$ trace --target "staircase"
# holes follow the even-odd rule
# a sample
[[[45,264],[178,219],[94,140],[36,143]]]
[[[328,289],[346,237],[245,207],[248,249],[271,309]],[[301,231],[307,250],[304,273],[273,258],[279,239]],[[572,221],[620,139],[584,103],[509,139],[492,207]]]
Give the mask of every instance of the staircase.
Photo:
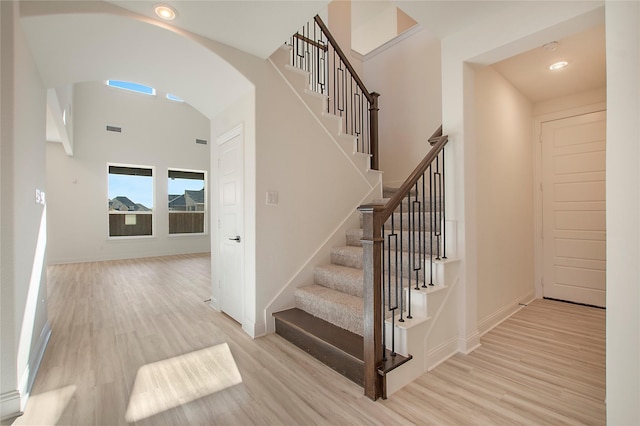
[[[274,313],[275,332],[364,388],[367,395],[373,399],[384,397],[423,374],[428,363],[428,338],[448,299],[455,274],[451,269],[452,261],[446,259],[444,247],[447,243],[442,228],[446,222],[444,213],[444,159],[442,151],[447,138],[442,137],[441,128],[431,143],[437,145],[419,167],[402,187],[402,195],[389,188],[368,203],[360,219],[360,228],[347,229],[344,238],[345,244],[331,248],[330,263],[314,267],[312,282],[294,289],[295,307]],[[295,49],[300,39],[306,43],[305,52],[311,49],[317,57],[309,61],[316,63],[326,51],[324,40],[315,41],[306,35],[298,34],[270,58],[272,63],[351,161],[373,188],[380,184],[381,176],[377,169],[377,131],[373,126],[364,133],[362,123],[350,123],[340,108],[351,106],[349,101],[338,101],[325,94],[328,77],[316,76],[291,64],[299,60]],[[367,120],[377,125],[377,93],[372,96],[364,90],[355,96],[359,101],[369,101],[366,107],[372,115]],[[379,237],[371,238],[370,219],[372,214],[383,214],[386,220]],[[373,250],[363,248],[363,242],[378,244]],[[379,248],[382,259],[371,261]],[[425,183],[428,179],[429,190],[425,199]],[[377,264],[380,269],[372,270],[366,266]],[[443,162],[434,168],[430,162]],[[395,206],[393,214],[388,206]],[[352,67],[342,64],[351,72]],[[416,360],[408,363],[416,355]]]
[[[363,301],[363,250],[362,245],[363,231],[361,227],[347,230],[345,234],[345,245],[331,248],[331,264],[317,266],[314,271],[314,281],[311,285],[300,287],[295,291],[295,308],[274,313],[276,332],[359,385],[363,385],[363,326],[364,322]],[[410,297],[407,283],[411,275],[406,261],[401,275],[405,283],[402,298],[403,307],[411,297],[411,318],[406,318],[406,312],[392,319],[390,313],[386,314],[386,337],[390,340],[395,331],[397,349],[395,355],[387,354],[388,362],[377,370],[380,375],[385,376],[412,359],[410,352],[411,340],[424,341],[425,326],[430,321],[429,311],[438,309],[438,305],[430,304],[428,298],[446,289],[444,266],[447,262],[442,260],[434,262],[433,269],[434,274],[433,285],[429,285],[430,278],[429,273],[422,272],[418,274],[419,282],[412,281],[412,287],[418,286],[419,290],[412,289]],[[401,213],[399,208],[388,221],[400,222],[402,217],[403,228],[400,233],[405,253],[408,246],[409,234],[417,239],[420,232],[427,240],[432,232],[430,224],[410,228],[406,213],[409,201],[405,198]],[[409,375],[408,382],[415,380],[425,370],[419,365],[424,363],[422,355],[416,372]],[[372,204],[384,205],[390,198],[372,200]],[[395,250],[385,251],[384,256],[395,256]],[[385,195],[393,195],[393,189],[385,188]],[[423,336],[412,336],[416,331]],[[392,296],[389,301],[394,305],[395,301]],[[439,223],[433,230],[440,230]],[[431,212],[427,211],[426,215],[431,218]],[[425,352],[418,347],[418,352]],[[395,274],[395,267],[391,272]]]

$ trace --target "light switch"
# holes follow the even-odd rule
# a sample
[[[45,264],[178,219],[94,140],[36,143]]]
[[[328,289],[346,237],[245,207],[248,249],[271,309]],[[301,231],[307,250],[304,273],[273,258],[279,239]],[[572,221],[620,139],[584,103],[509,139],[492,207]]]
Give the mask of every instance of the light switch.
[[[35,195],[35,200],[36,204],[38,204],[45,205],[45,192],[40,190],[36,188]]]
[[[279,197],[279,195],[277,191],[267,191],[266,194],[266,204],[269,205],[274,205],[272,206],[278,205]]]

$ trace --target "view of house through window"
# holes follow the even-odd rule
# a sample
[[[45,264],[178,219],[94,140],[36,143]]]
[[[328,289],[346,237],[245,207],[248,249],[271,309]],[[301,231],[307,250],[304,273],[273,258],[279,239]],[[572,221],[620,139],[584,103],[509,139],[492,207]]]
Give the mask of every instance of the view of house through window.
[[[201,233],[205,233],[205,216],[206,212],[205,185],[205,173],[198,171],[170,170],[168,172],[168,199],[169,221],[169,234],[178,234]]]
[[[108,187],[109,237],[153,236],[153,169],[148,167],[108,165]]]

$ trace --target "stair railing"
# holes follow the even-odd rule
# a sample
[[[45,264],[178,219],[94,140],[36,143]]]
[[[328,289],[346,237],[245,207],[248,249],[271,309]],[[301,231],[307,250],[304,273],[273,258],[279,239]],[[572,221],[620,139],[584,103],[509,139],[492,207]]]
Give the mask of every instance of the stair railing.
[[[375,92],[369,92],[344,53],[320,17],[316,15],[313,21],[308,23],[290,39],[292,65],[310,73],[310,89],[328,97],[327,112],[340,117],[342,121],[342,132],[357,137],[357,152],[371,155],[370,168],[377,171],[379,166],[378,147],[378,100],[379,94]]]
[[[412,318],[411,305],[411,289],[420,290],[434,285],[434,260],[446,259],[445,215],[445,154],[444,147],[448,141],[448,135],[443,135],[441,126],[429,140],[432,148],[408,178],[385,205],[372,204],[359,206],[363,219],[364,319],[364,379],[365,395],[373,399],[386,396],[385,373],[407,359],[396,354],[395,324]]]

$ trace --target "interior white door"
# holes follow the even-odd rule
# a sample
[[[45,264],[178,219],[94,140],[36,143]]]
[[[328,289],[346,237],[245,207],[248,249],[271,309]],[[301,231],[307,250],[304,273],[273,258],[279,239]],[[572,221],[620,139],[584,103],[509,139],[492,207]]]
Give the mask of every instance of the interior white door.
[[[543,291],[544,297],[604,307],[606,303],[606,215],[605,171],[606,113],[602,111],[542,123],[541,130],[542,153],[543,209]]]
[[[242,324],[244,300],[244,250],[243,231],[244,227],[243,214],[243,138],[242,131],[237,131],[229,138],[223,139],[219,147],[219,160],[220,210],[219,214],[220,222],[219,242],[220,254],[220,309]]]

